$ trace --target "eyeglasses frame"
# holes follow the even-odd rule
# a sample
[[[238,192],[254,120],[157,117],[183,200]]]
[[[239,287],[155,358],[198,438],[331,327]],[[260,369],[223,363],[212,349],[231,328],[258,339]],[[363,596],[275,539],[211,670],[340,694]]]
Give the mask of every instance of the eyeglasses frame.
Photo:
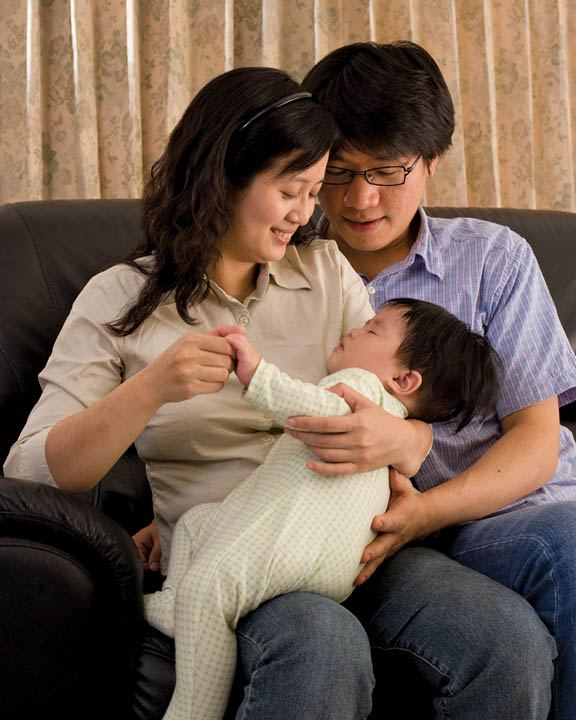
[[[326,169],[331,168],[340,170],[344,170],[348,173],[352,174],[352,178],[345,182],[330,182],[323,179],[323,184],[335,186],[349,184],[353,181],[353,177],[357,175],[363,175],[367,183],[371,185],[383,187],[392,187],[404,185],[406,181],[407,176],[412,172],[421,156],[420,153],[410,166],[406,167],[401,165],[387,166],[382,166],[360,171],[355,171],[347,168],[343,168],[328,165]],[[368,178],[368,174],[377,170],[385,170],[383,169],[392,170],[390,169],[401,170],[405,173],[402,182],[386,184],[374,182]]]

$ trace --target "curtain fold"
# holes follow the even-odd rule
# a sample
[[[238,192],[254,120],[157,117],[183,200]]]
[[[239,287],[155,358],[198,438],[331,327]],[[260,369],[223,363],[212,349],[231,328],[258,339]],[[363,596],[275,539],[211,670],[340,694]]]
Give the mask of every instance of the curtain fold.
[[[451,150],[441,161],[424,198],[428,204],[552,208],[576,211],[576,4],[574,0],[108,0],[3,0],[0,4],[0,202],[34,199],[82,197],[139,197],[150,168],[195,91],[220,72],[243,65],[268,65],[283,68],[300,80],[311,65],[333,49],[348,42],[414,40],[430,51],[440,65],[455,100],[457,125]]]

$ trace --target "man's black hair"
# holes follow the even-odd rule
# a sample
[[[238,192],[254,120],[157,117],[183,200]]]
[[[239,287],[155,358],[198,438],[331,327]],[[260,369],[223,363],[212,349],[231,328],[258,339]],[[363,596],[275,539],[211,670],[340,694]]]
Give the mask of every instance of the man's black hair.
[[[401,41],[390,44],[356,43],[338,48],[319,61],[307,74],[302,85],[333,114],[340,133],[340,140],[333,149],[355,149],[371,155],[384,154],[389,158],[411,158],[421,154],[427,164],[449,148],[454,128],[454,109],[450,93],[438,65],[425,49],[413,42]]]
[[[387,305],[400,307],[406,328],[405,337],[397,352],[397,357],[405,366],[422,374],[423,382],[416,396],[417,410],[414,416],[429,422],[439,422],[458,418],[457,432],[461,431],[475,416],[484,418],[495,408],[499,392],[500,358],[484,336],[471,330],[465,323],[440,306],[424,301],[407,298],[397,298],[388,301]]]

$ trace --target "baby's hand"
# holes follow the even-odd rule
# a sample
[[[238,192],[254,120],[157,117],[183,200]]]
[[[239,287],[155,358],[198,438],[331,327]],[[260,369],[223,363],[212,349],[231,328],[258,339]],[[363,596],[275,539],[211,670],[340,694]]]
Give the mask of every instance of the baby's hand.
[[[237,362],[235,371],[238,378],[244,386],[248,386],[260,362],[261,358],[258,352],[252,347],[244,336],[235,332],[226,336],[227,340],[236,351],[237,358]]]

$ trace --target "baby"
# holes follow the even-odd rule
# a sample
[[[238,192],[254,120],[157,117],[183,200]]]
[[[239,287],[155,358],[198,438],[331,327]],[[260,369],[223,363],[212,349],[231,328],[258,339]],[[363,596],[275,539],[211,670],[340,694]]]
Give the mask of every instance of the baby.
[[[240,618],[274,596],[298,590],[319,593],[342,603],[353,590],[362,551],[376,536],[370,527],[374,516],[383,512],[389,500],[388,468],[334,478],[321,477],[305,467],[313,455],[303,443],[285,434],[278,439],[263,464],[221,502],[193,507],[180,518],[174,533],[167,578],[161,591],[145,597],[146,620],[165,633],[175,637],[177,683],[165,720],[216,720],[224,716],[237,662],[235,628]],[[437,422],[458,417],[458,432],[476,415],[486,415],[495,405],[498,392],[498,358],[486,339],[468,329],[461,321],[437,305],[410,299],[397,299],[390,302],[362,328],[352,330],[333,351],[326,364],[330,374],[315,385],[292,379],[264,360],[241,334],[227,336],[237,355],[236,375],[245,387],[243,398],[284,426],[293,415],[335,416],[351,412],[347,402],[327,389],[343,381],[392,414]]]

